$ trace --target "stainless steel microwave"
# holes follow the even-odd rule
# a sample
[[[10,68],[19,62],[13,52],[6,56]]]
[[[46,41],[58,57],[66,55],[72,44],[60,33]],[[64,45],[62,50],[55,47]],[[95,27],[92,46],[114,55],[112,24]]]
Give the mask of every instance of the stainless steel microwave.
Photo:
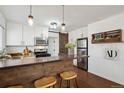
[[[48,45],[48,40],[47,39],[43,39],[40,37],[35,37],[35,45]]]

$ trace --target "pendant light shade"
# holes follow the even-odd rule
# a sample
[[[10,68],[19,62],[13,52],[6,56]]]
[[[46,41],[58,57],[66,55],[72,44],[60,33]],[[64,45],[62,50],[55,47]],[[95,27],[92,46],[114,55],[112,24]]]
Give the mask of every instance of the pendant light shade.
[[[61,26],[61,30],[64,31],[65,31],[65,23],[62,23]]]
[[[65,32],[65,28],[66,24],[64,22],[64,5],[62,5],[62,21],[61,28],[61,32]]]
[[[30,6],[30,13],[28,17],[28,21],[29,25],[33,26],[31,25],[33,25],[33,21],[32,10],[32,6]]]

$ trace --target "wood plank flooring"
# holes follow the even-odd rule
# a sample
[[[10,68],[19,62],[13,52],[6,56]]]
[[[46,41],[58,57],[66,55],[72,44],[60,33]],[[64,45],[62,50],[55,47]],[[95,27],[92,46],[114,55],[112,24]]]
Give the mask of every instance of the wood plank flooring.
[[[78,74],[77,83],[78,81],[78,87],[81,88],[124,88],[124,86],[111,81],[98,76],[88,72],[82,70],[76,67],[74,67],[75,70]],[[74,84],[72,80],[71,83],[71,88],[74,88],[75,86],[75,81]],[[63,88],[65,88],[67,84],[64,80],[63,83]],[[58,87],[58,84],[55,86]]]

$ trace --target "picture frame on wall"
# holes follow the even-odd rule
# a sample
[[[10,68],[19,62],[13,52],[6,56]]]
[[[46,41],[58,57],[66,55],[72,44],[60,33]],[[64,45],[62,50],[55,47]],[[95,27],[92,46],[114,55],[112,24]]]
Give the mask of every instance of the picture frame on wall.
[[[105,49],[105,59],[112,60],[117,60],[119,57],[119,49],[112,48],[109,48]]]
[[[98,33],[100,34],[95,34],[94,36],[94,40],[100,40],[104,38],[103,35],[103,34]]]

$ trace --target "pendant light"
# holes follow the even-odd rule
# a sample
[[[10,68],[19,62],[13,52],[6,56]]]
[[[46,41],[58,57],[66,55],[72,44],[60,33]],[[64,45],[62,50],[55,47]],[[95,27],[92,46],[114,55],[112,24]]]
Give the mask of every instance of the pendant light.
[[[33,21],[32,10],[32,6],[30,4],[30,13],[28,17],[28,21],[29,25],[33,26],[31,25],[33,25]]]
[[[62,18],[61,31],[64,32],[65,32],[65,26],[66,26],[64,22],[64,5],[62,5]]]

